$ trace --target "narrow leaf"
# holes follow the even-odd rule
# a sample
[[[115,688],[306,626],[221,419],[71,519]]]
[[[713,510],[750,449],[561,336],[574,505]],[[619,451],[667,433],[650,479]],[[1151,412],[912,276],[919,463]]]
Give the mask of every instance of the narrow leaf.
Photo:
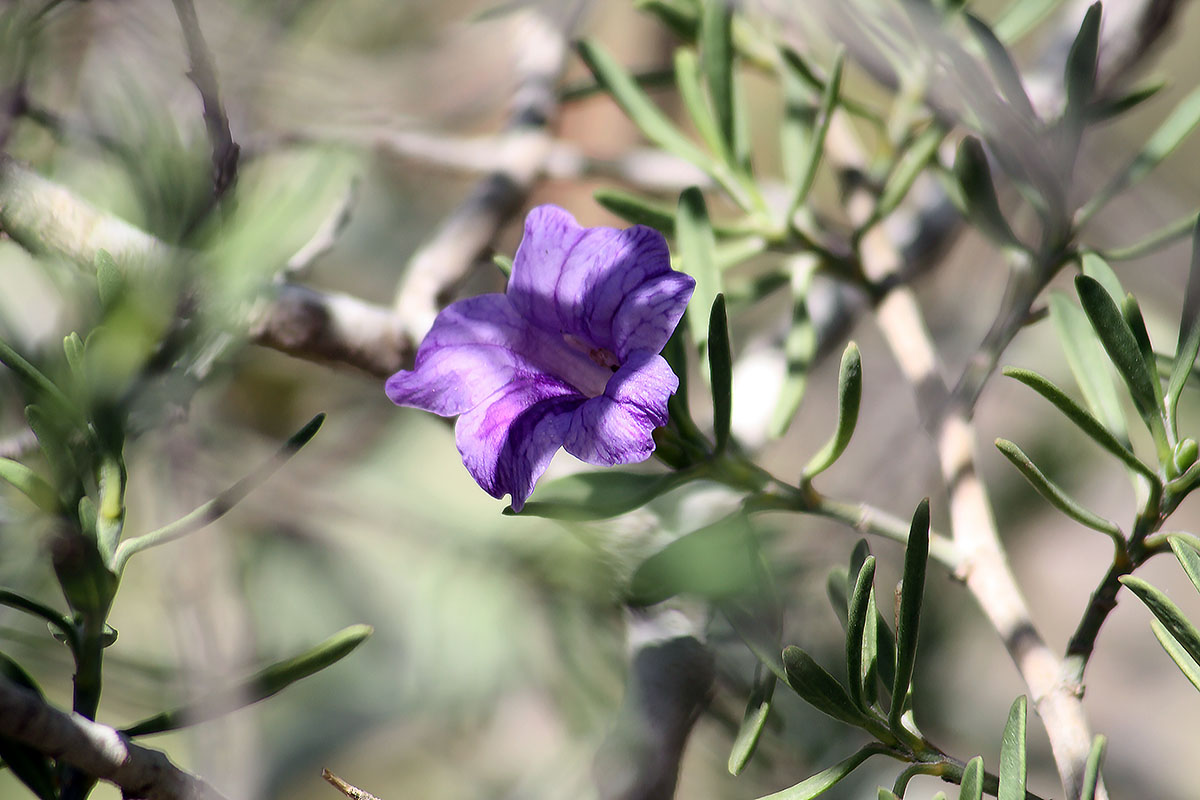
[[[1068,55],[1065,71],[1066,108],[1064,112],[1064,117],[1082,121],[1087,107],[1091,101],[1095,86],[1101,15],[1101,4],[1097,2],[1090,6],[1082,22]]]
[[[1020,39],[1033,30],[1061,4],[1064,0],[1017,0],[1007,6],[1003,15],[994,27],[995,34],[1002,42],[1011,43]]]
[[[592,197],[604,208],[632,224],[639,224],[649,226],[670,237],[675,236],[675,210],[667,204],[655,202],[621,190],[604,188],[596,190]]]
[[[721,149],[728,163],[733,164],[735,159],[735,104],[733,71],[734,53],[732,38],[732,10],[726,2],[707,2],[702,9],[700,39],[702,65],[713,106],[721,142]]]
[[[1027,698],[1022,694],[1013,702],[1003,736],[1001,746],[997,800],[1026,800],[1026,730]]]
[[[1124,537],[1116,524],[1093,513],[1068,496],[1060,487],[1044,475],[1016,444],[1006,439],[999,438],[994,441],[996,446],[1035,488],[1041,496],[1065,514],[1083,525],[1106,534],[1121,548],[1124,544]]]
[[[519,515],[576,521],[587,521],[607,519],[627,513],[676,488],[692,478],[693,472],[677,471],[659,475],[619,470],[606,470],[601,472],[583,473],[556,479],[538,487]],[[502,512],[506,515],[516,514],[509,507]]]
[[[947,134],[941,125],[931,124],[905,149],[886,179],[874,215],[879,218],[885,218],[895,210],[907,195],[914,182],[936,156],[938,149]]]
[[[1080,800],[1094,800],[1100,777],[1100,770],[1106,746],[1106,738],[1102,735],[1097,735],[1093,741],[1085,767],[1083,778],[1083,782]]]
[[[1142,86],[1136,87],[1121,95],[1111,98],[1103,97],[1088,108],[1086,112],[1087,122],[1091,124],[1099,124],[1124,114],[1153,97],[1168,84],[1164,79],[1157,79]]]
[[[143,720],[123,730],[124,734],[131,737],[161,733],[216,718],[271,696],[297,681],[312,675],[328,667],[345,657],[372,634],[373,629],[366,625],[355,625],[344,629],[311,649],[291,659],[273,664],[238,684],[211,692],[194,702]]]
[[[873,611],[870,606],[875,570],[875,556],[868,556],[859,571],[853,592],[850,599],[846,640],[846,657],[849,694],[851,702],[865,712],[868,705],[864,700],[862,685],[863,681],[864,661],[874,654],[865,653],[864,638],[869,612]],[[875,622],[872,614],[871,621]]]
[[[1118,277],[1114,271],[1101,256],[1093,252],[1085,252],[1081,258],[1081,269],[1083,274],[1099,282],[1105,289],[1114,303],[1121,303],[1127,293],[1122,286]]]
[[[984,788],[984,763],[981,756],[976,756],[968,762],[963,772],[958,800],[982,800]]]
[[[828,672],[799,647],[789,646],[783,650],[783,661],[789,686],[805,701],[824,714],[851,725],[859,726],[865,721],[862,713],[855,707],[843,686]]]
[[[724,451],[729,442],[730,436],[732,405],[732,356],[724,298],[722,294],[717,294],[711,310],[709,328],[708,351],[712,390],[715,449],[717,453]]]
[[[990,170],[982,145],[977,138],[968,135],[960,143],[954,165],[954,172],[962,192],[968,219],[985,234],[1001,245],[1023,247],[1009,225],[1000,208]]]
[[[1177,417],[1178,401],[1200,351],[1200,217],[1193,229],[1193,246],[1188,279],[1181,316],[1175,356],[1170,375],[1165,401],[1165,406],[1169,429],[1174,433],[1178,432]]]
[[[659,20],[684,41],[693,41],[697,36],[699,25],[699,13],[696,2],[692,2],[688,0],[635,0],[634,5],[638,10],[654,14]]]
[[[716,522],[680,537],[644,561],[636,570],[631,581],[627,602],[637,606],[648,606],[682,593],[692,594],[709,598],[727,598],[744,592],[757,581],[760,569],[751,532],[746,519],[739,511]]]
[[[23,493],[39,508],[52,514],[60,509],[57,494],[48,482],[27,466],[13,460],[0,457],[0,480],[4,480]]]
[[[1064,292],[1055,291],[1050,293],[1048,301],[1049,312],[1072,373],[1082,393],[1088,409],[1124,444],[1128,444],[1128,434],[1119,398],[1110,376],[1111,364],[1085,314]]]
[[[803,160],[796,182],[792,187],[791,199],[788,208],[789,219],[804,202],[814,183],[824,149],[824,143],[839,96],[844,63],[844,51],[839,49],[823,92],[817,116],[814,122],[807,158]]]
[[[756,748],[770,711],[772,697],[777,680],[775,675],[768,671],[763,671],[752,692],[748,701],[743,720],[734,741],[728,762],[728,771],[735,776],[740,774],[752,756]]]
[[[982,47],[989,66],[996,79],[1000,92],[1014,110],[1024,119],[1031,121],[1038,119],[1022,83],[1020,74],[1007,49],[987,24],[973,14],[965,13],[964,18],[967,25]]]
[[[1200,692],[1200,665],[1156,618],[1151,623],[1152,630],[1164,650],[1173,660],[1187,679]]]
[[[844,452],[850,441],[857,423],[862,391],[862,379],[861,356],[855,343],[851,342],[845,347],[840,366],[838,392],[838,418],[834,433],[824,446],[810,460],[803,470],[803,478],[808,481],[830,467]]]
[[[720,128],[703,90],[701,79],[701,64],[693,48],[681,47],[676,50],[674,57],[675,83],[681,99],[687,112],[702,140],[713,153],[728,157],[728,150]]]
[[[837,784],[873,755],[884,753],[886,749],[877,742],[865,746],[846,759],[812,776],[798,784],[773,794],[761,797],[757,800],[808,800],[819,796]]]
[[[1157,474],[1148,466],[1139,460],[1135,454],[1119,441],[1094,417],[1076,403],[1046,378],[1031,371],[1017,368],[1005,368],[1003,374],[1018,380],[1036,391],[1056,406],[1061,411],[1087,435],[1102,447],[1117,457],[1128,466],[1153,482],[1158,482]]]
[[[905,700],[911,683],[915,662],[919,624],[928,554],[930,517],[929,502],[927,497],[919,505],[912,519],[905,555],[898,617],[895,673],[892,694],[892,703],[889,715],[889,726],[895,731],[902,730],[901,718],[905,708]]]
[[[1176,535],[1168,536],[1169,544],[1185,572],[1198,591],[1200,591],[1200,553],[1194,544],[1184,537]]]
[[[835,613],[844,630],[848,628],[849,575],[846,569],[842,567],[833,567],[828,574],[826,584],[827,595]]]
[[[792,309],[791,324],[783,346],[786,368],[784,382],[768,428],[769,435],[773,438],[778,438],[786,432],[796,415],[805,392],[809,370],[817,349],[817,334],[808,310],[807,298],[815,263],[800,256],[792,266],[791,288],[792,292]]]
[[[676,214],[676,233],[682,269],[696,280],[696,286],[686,314],[690,330],[695,344],[702,348],[707,341],[709,324],[709,315],[721,287],[720,277],[713,258],[715,241],[704,198],[699,189],[692,187],[682,192],[679,198]]]
[[[1124,576],[1119,580],[1145,603],[1158,620],[1182,647],[1193,660],[1200,662],[1200,631],[1186,619],[1182,612],[1165,594],[1142,579],[1135,576]]]
[[[1134,295],[1128,293],[1121,303],[1122,314],[1133,334],[1146,367],[1150,385],[1154,395],[1156,411],[1163,406],[1163,400],[1161,383],[1158,379],[1158,368],[1157,361],[1140,307]]]
[[[1140,258],[1158,251],[1193,231],[1200,216],[1195,213],[1191,213],[1152,232],[1141,240],[1125,247],[1105,250],[1101,253],[1104,258],[1111,261],[1119,261]]]

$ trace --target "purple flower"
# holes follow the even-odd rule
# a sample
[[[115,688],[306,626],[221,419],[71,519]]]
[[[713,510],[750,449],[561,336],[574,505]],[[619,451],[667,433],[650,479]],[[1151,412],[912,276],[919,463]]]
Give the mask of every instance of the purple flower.
[[[506,292],[459,300],[442,311],[418,350],[414,370],[398,372],[387,381],[386,392],[395,404],[420,408],[444,416],[460,415],[454,432],[466,468],[484,490],[498,498],[510,493],[514,510],[519,511],[560,446],[587,463],[607,466],[644,461],[654,449],[652,430],[667,423],[667,399],[678,387],[678,378],[659,354],[681,317],[696,283],[691,277],[671,270],[666,243],[660,233],[643,225],[625,229],[580,227],[567,211],[546,204],[530,211]]]

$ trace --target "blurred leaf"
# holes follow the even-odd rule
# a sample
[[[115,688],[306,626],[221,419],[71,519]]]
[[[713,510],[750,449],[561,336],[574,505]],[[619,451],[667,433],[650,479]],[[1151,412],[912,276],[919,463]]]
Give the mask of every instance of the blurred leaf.
[[[710,598],[724,598],[739,594],[756,584],[759,574],[755,543],[746,517],[739,511],[679,538],[645,560],[634,573],[627,602],[636,606],[649,606],[682,593],[693,594]]]
[[[312,675],[332,665],[348,655],[374,632],[368,625],[354,625],[344,629],[307,651],[295,657],[269,666],[241,682],[209,693],[193,702],[143,720],[122,730],[123,734],[133,737],[166,732],[220,717],[273,695],[299,680]]]
[[[675,209],[664,203],[656,202],[618,189],[600,188],[593,193],[593,197],[601,206],[630,223],[649,226],[670,237],[675,236]]]
[[[1178,431],[1177,409],[1179,398],[1195,363],[1200,347],[1200,217],[1193,230],[1193,245],[1187,285],[1180,322],[1175,357],[1170,375],[1165,401],[1168,428],[1175,435]]]
[[[650,141],[662,148],[706,170],[711,168],[713,161],[690,141],[650,99],[632,77],[602,46],[591,40],[583,40],[578,43],[579,54],[598,82],[604,85],[628,117]]]
[[[58,796],[53,766],[48,757],[30,745],[0,735],[0,761],[40,800],[57,800]],[[27,672],[16,662],[0,652],[0,675],[12,682],[42,698],[41,689]]]
[[[712,389],[715,452],[722,453],[729,444],[731,422],[732,384],[732,357],[724,297],[718,292],[712,306],[709,327],[708,352]]]
[[[858,573],[854,589],[850,599],[846,640],[846,656],[849,696],[852,703],[865,712],[870,704],[864,698],[864,686],[869,666],[875,662],[874,643],[866,641],[865,632],[870,612],[870,622],[875,622],[870,602],[875,571],[875,556],[868,556]],[[873,680],[873,666],[870,671]]]
[[[1097,1],[1088,8],[1068,55],[1064,79],[1066,99],[1066,107],[1063,113],[1064,118],[1077,120],[1081,125],[1095,88],[1101,16],[1101,4]]]
[[[708,2],[703,4],[701,16],[700,49],[701,61],[713,106],[720,136],[721,149],[726,161],[732,165],[736,159],[734,114],[735,104],[733,71],[734,53],[731,30],[732,10],[726,2]]]
[[[887,749],[877,743],[872,743],[865,746],[846,759],[812,776],[798,784],[773,794],[761,797],[757,800],[809,800],[822,794],[837,784],[873,755],[885,753]]]
[[[680,47],[675,50],[674,61],[674,69],[676,86],[685,109],[701,138],[713,153],[724,156],[728,160],[728,151],[726,142],[704,92],[701,80],[701,65],[694,50],[686,47]]]
[[[930,517],[928,498],[922,500],[913,516],[906,548],[898,614],[895,675],[892,692],[892,703],[889,714],[889,726],[894,731],[902,730],[901,718],[905,710],[906,700],[914,669],[919,625],[928,553]]]
[[[735,776],[740,774],[752,756],[756,748],[770,711],[771,701],[777,680],[775,675],[764,669],[755,684],[748,701],[743,720],[735,738],[728,761],[728,771]]]
[[[107,251],[101,249],[96,254],[93,265],[96,277],[98,294],[102,304],[106,306],[110,305],[123,293],[125,281],[123,274],[113,258]]]
[[[683,270],[696,280],[696,286],[686,313],[694,344],[703,348],[708,338],[710,319],[710,312],[721,289],[721,281],[713,256],[715,241],[704,198],[699,189],[692,187],[681,192],[676,213],[676,237]]]
[[[699,27],[699,12],[696,3],[689,0],[635,0],[635,7],[658,17],[660,21],[682,39],[690,42],[696,38]]]
[[[1010,43],[1021,38],[1033,30],[1061,4],[1064,0],[1017,0],[1007,5],[1002,17],[998,20],[993,29],[996,35],[1001,41]]]
[[[585,521],[608,519],[634,510],[690,480],[695,473],[678,471],[658,475],[612,469],[566,476],[538,486],[531,499],[518,514],[509,507],[503,510],[505,515],[531,516],[562,520]]]
[[[1158,620],[1183,648],[1193,660],[1200,662],[1200,631],[1186,619],[1182,612],[1165,594],[1142,579],[1135,576],[1126,575],[1120,578],[1121,582],[1143,601]]]
[[[856,426],[861,400],[862,382],[861,356],[855,343],[850,341],[845,348],[840,365],[838,392],[838,417],[834,433],[824,446],[810,460],[802,472],[804,480],[810,480],[831,466],[844,452],[850,441]]]
[[[817,172],[825,147],[824,143],[840,93],[840,87],[845,58],[844,50],[839,49],[835,57],[834,63],[824,89],[817,115],[813,122],[811,136],[807,143],[809,147],[806,156],[801,162],[801,168],[791,188],[791,197],[788,207],[788,220],[804,202],[815,181]]]
[[[492,254],[492,261],[506,278],[511,277],[513,262],[512,258],[504,254],[498,253]]]
[[[860,727],[866,719],[855,706],[841,684],[802,649],[794,645],[783,649],[783,661],[789,686],[806,702],[823,713],[840,721]]]
[[[878,787],[877,796],[877,800],[902,800],[902,798],[891,790],[881,786],[882,787]]]
[[[77,377],[81,376],[81,372],[83,367],[84,347],[83,341],[76,332],[72,332],[65,337],[63,343],[64,352],[68,365],[71,370]]]
[[[49,483],[30,468],[16,461],[0,457],[0,480],[4,480],[23,493],[40,509],[49,513],[56,513],[59,509],[57,493]]]
[[[1065,514],[1083,525],[1106,534],[1121,548],[1124,543],[1124,537],[1116,524],[1093,513],[1068,496],[1060,487],[1044,475],[1014,442],[999,438],[994,441],[996,446],[1035,488],[1041,496]]]
[[[1031,122],[1038,119],[1022,83],[1021,76],[1007,49],[987,24],[973,14],[965,12],[964,19],[972,33],[979,42],[1002,95],[1017,114]]]
[[[1146,84],[1132,89],[1121,95],[1114,97],[1102,97],[1088,108],[1086,112],[1087,121],[1091,124],[1097,124],[1114,118],[1126,113],[1154,96],[1166,86],[1167,82],[1163,79],[1157,79]]]
[[[1105,289],[1114,303],[1121,303],[1127,293],[1120,282],[1117,275],[1101,256],[1095,253],[1087,252],[1082,255],[1081,262],[1081,269],[1084,274],[1099,282]]]
[[[62,414],[73,423],[83,426],[83,419],[78,409],[53,382],[0,338],[0,362],[7,366],[24,386],[29,393],[43,402],[53,406],[55,411]]]
[[[1026,725],[1027,701],[1025,696],[1021,695],[1013,702],[1003,736],[1001,746],[997,800],[1026,800]]]
[[[975,137],[967,136],[960,143],[954,165],[954,172],[962,191],[968,220],[985,234],[1001,245],[1023,248],[1000,209],[986,156],[981,143]]]
[[[1097,735],[1093,741],[1085,767],[1083,778],[1083,782],[1080,800],[1094,800],[1100,777],[1100,770],[1106,745],[1106,738],[1102,735]]]
[[[1169,655],[1192,685],[1200,692],[1200,665],[1174,637],[1161,622],[1154,618],[1151,622],[1152,630],[1165,652]]]
[[[1064,292],[1052,291],[1048,303],[1050,316],[1064,350],[1068,363],[1090,411],[1124,444],[1128,444],[1128,432],[1118,396],[1110,376],[1110,363],[1085,313]]]
[[[887,217],[897,208],[907,195],[913,184],[936,157],[938,149],[947,134],[941,125],[931,124],[905,149],[888,175],[882,190],[873,216],[881,219]]]
[[[1174,535],[1168,537],[1169,543],[1177,559],[1196,589],[1200,593],[1200,553],[1195,545],[1185,537]]]
[[[984,763],[981,756],[976,756],[969,761],[964,770],[960,785],[960,791],[958,800],[982,800],[984,785]]]
[[[1087,219],[1116,195],[1141,181],[1175,150],[1200,122],[1200,89],[1195,89],[1179,103],[1168,117],[1150,137],[1134,159],[1087,202],[1079,212],[1081,219]]]
[[[1151,431],[1161,430],[1161,420],[1152,381],[1157,381],[1157,375],[1149,371],[1149,367],[1144,360],[1141,347],[1133,331],[1107,291],[1099,282],[1085,275],[1076,276],[1075,282],[1082,306],[1111,360],[1126,384],[1136,407]]]
[[[809,369],[817,348],[817,334],[808,310],[807,297],[813,271],[803,263],[792,264],[792,311],[790,327],[783,346],[786,368],[784,382],[768,428],[768,435],[774,438],[780,437],[787,431],[795,417],[805,393]]]
[[[1003,374],[1018,380],[1036,391],[1058,408],[1089,437],[1102,447],[1117,457],[1124,463],[1153,482],[1158,482],[1157,474],[1148,466],[1139,460],[1135,454],[1119,441],[1094,417],[1078,405],[1061,390],[1047,379],[1031,371],[1017,368],[1004,368]]]
[[[1160,250],[1193,231],[1200,216],[1194,213],[1193,212],[1154,231],[1141,240],[1125,247],[1104,250],[1101,254],[1103,258],[1112,261],[1118,261],[1136,259]]]

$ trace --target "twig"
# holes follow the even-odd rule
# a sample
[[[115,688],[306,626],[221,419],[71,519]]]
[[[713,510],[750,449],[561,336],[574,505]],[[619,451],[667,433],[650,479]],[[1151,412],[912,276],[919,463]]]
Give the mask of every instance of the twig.
[[[0,675],[0,735],[19,741],[56,760],[69,765],[95,778],[109,782],[119,787],[125,797],[141,800],[223,800],[222,796],[204,781],[179,769],[161,752],[136,745],[112,728],[51,707],[32,692]]]
[[[308,270],[315,261],[329,252],[334,246],[350,220],[352,211],[358,195],[358,181],[356,177],[349,183],[338,204],[308,241],[287,261],[281,278],[292,278]]]
[[[344,795],[352,800],[380,800],[376,796],[350,784],[334,774],[330,770],[322,768],[322,777]]]
[[[211,56],[203,37],[192,0],[172,0],[182,30],[190,68],[188,76],[200,93],[203,107],[203,116],[211,147],[213,170],[212,180],[213,184],[212,205],[216,204],[236,180],[239,150],[239,146],[233,141],[228,119],[221,103],[216,75]]]

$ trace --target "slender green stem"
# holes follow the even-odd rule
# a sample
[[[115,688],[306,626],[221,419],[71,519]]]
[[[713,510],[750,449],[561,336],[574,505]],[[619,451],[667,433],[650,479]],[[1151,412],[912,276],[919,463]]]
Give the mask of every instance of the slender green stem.
[[[66,616],[45,605],[5,590],[0,590],[0,605],[11,607],[44,619],[61,633],[73,654],[78,654],[80,644],[76,628]]]

